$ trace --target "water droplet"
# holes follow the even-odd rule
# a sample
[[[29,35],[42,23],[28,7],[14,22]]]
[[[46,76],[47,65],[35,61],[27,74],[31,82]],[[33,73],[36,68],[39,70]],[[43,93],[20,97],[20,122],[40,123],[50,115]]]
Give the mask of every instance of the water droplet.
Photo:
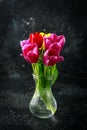
[[[44,28],[43,30],[45,33],[46,29],[46,28]]]
[[[27,22],[26,25],[29,25],[31,23]]]

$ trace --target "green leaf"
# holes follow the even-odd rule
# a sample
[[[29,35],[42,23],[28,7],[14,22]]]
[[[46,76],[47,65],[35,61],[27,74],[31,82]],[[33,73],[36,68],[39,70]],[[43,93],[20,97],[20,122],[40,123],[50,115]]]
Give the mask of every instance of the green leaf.
[[[57,79],[58,75],[58,71],[56,67],[56,65],[54,69],[53,67],[53,74],[54,72],[53,77],[52,86],[54,84]]]

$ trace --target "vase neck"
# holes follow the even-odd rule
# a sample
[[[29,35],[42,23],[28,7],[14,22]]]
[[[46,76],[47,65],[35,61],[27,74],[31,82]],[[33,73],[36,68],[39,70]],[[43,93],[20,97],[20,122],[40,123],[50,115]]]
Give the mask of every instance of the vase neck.
[[[45,76],[37,75],[33,74],[33,78],[35,81],[36,87],[40,86],[39,87],[41,86],[42,90],[44,88],[51,88],[53,79],[53,76]]]

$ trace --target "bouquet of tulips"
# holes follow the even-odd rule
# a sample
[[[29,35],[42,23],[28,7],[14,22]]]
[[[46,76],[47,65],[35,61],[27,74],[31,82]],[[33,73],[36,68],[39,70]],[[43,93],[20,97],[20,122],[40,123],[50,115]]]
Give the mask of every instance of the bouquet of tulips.
[[[57,63],[63,61],[64,59],[64,57],[60,55],[61,52],[64,46],[65,40],[65,39],[64,35],[58,35],[54,33],[49,33],[47,34],[42,32],[38,33],[40,32],[34,32],[36,33],[31,33],[29,34],[29,38],[26,40],[24,40],[20,41],[20,45],[22,50],[22,54],[21,54],[28,63],[31,63],[34,76],[35,75],[42,76],[42,79],[44,79],[44,77],[49,76],[53,76],[52,85],[53,85],[58,76],[58,70],[56,66]],[[53,113],[54,109],[52,107],[51,102],[49,106],[49,104],[50,100],[47,101],[46,98],[47,88],[45,93],[44,91],[45,91],[44,89],[42,90],[41,88],[45,88],[43,87],[49,84],[43,80],[42,80],[40,84],[39,86],[38,84],[38,89],[42,98],[46,104],[48,109],[52,111]]]
[[[32,64],[33,72],[33,73],[38,75],[42,75],[46,76],[46,72],[49,67],[51,72],[53,68],[54,71],[54,65],[56,69],[56,63],[57,63],[64,60],[64,57],[62,56],[60,56],[60,54],[64,45],[65,41],[65,39],[64,35],[60,35],[58,36],[54,33],[50,33],[46,34],[42,32],[41,33],[37,32],[30,34],[28,39],[26,40],[20,41],[20,45],[22,49],[22,54],[21,54],[27,62]],[[55,73],[53,74],[52,72],[53,76]],[[48,73],[47,71],[48,76],[50,73],[48,75]]]

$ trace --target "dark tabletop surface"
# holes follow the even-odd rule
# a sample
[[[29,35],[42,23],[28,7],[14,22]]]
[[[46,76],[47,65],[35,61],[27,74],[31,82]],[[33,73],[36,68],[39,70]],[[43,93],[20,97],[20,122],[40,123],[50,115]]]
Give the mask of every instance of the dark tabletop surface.
[[[29,129],[34,130],[86,130],[87,126],[87,67],[87,37],[86,39],[87,33],[87,27],[86,6],[86,2],[78,0],[77,1],[69,0],[35,0],[37,1],[31,0],[10,0],[6,1],[4,0],[0,0],[0,130],[17,130],[15,129],[25,130]],[[33,117],[29,110],[29,103],[33,95],[35,87],[34,81],[32,77],[32,72],[31,65],[27,63],[21,56],[20,58],[21,49],[19,44],[20,40],[27,39],[30,32],[36,32],[34,31],[53,32],[59,34],[64,34],[66,38],[66,42],[62,54],[65,58],[64,62],[58,63],[57,67],[59,71],[59,76],[52,89],[53,93],[58,105],[57,111],[53,117],[48,119],[40,119]]]

